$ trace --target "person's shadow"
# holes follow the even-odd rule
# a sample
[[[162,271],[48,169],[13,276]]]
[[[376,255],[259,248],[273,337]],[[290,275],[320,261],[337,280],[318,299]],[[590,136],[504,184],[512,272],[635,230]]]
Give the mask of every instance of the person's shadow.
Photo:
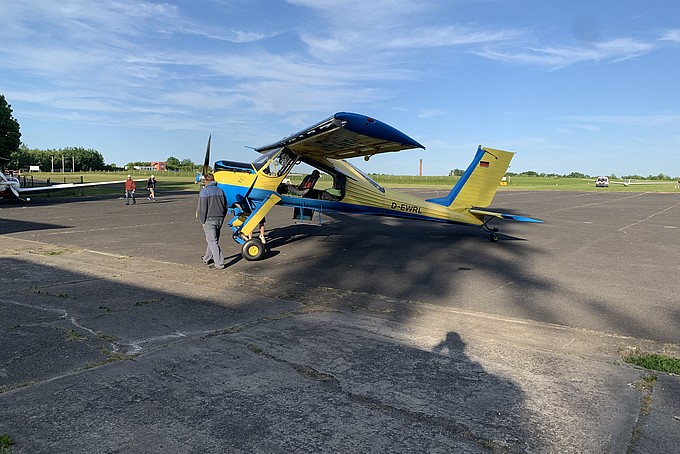
[[[520,386],[511,380],[488,371],[479,363],[473,360],[465,353],[466,344],[457,332],[449,332],[444,339],[432,349],[433,357],[429,372],[431,389],[437,389],[444,408],[450,408],[446,416],[458,426],[466,427],[480,443],[494,445],[503,452],[521,452],[530,444],[535,443],[527,432],[524,403],[525,399],[524,393]]]

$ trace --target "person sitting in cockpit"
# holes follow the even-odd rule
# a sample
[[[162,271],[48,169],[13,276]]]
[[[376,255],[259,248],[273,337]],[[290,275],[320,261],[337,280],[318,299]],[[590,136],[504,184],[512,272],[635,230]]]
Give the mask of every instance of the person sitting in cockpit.
[[[340,200],[342,197],[342,193],[340,189],[333,188],[329,188],[323,191],[322,191],[319,197],[321,200],[336,201]]]
[[[311,191],[318,180],[320,176],[320,172],[315,168],[312,173],[306,176],[305,177],[300,184],[296,186],[291,184],[287,185],[287,191],[290,193],[304,196]]]

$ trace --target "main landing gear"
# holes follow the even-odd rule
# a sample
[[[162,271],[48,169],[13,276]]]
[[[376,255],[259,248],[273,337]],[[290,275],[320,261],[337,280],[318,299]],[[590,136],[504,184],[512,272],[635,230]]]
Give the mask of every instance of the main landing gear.
[[[265,251],[265,247],[261,240],[257,238],[251,238],[244,243],[242,247],[241,253],[244,258],[249,261],[255,261],[261,259]]]

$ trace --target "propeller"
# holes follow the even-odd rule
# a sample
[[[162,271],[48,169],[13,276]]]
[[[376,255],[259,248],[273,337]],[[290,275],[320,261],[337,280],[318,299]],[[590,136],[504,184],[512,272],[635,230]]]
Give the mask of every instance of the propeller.
[[[201,173],[202,177],[205,178],[205,175],[209,172],[210,154],[211,139],[211,135],[209,135],[209,137],[207,145],[205,157]],[[196,214],[196,218],[198,218],[198,207],[197,205]],[[199,197],[199,201],[200,203],[200,199]]]
[[[203,166],[202,171],[202,175],[204,176],[209,172],[210,156],[211,139],[211,135],[209,135],[205,157]]]
[[[23,199],[15,188],[10,185],[9,187],[11,191],[18,200],[24,202],[30,202],[31,199],[27,197],[26,199]]]

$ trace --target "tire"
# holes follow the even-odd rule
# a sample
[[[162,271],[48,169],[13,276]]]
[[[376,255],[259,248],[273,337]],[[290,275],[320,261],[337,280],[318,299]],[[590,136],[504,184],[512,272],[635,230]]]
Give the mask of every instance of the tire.
[[[261,259],[264,253],[264,245],[260,240],[256,238],[252,238],[247,241],[242,247],[242,254],[243,258],[249,261],[255,261]]]
[[[498,235],[495,233],[490,233],[489,236],[489,240],[492,242],[497,242],[499,239]]]

